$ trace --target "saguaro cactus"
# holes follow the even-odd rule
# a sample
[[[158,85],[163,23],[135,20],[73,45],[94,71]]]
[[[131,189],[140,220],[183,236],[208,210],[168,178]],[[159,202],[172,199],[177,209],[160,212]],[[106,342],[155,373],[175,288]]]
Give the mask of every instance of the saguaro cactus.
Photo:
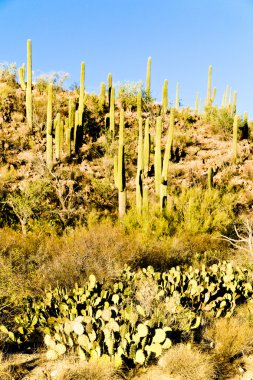
[[[46,156],[46,160],[47,166],[49,170],[52,170],[53,164],[53,145],[52,126],[52,122],[53,124],[52,117],[52,107],[53,89],[53,85],[51,82],[48,86],[48,92],[47,111],[47,135]]]
[[[84,90],[85,72],[85,64],[82,60],[81,64],[80,77],[80,86],[79,101],[79,105],[78,109],[79,115],[79,125],[82,125],[83,121],[84,102]]]
[[[113,86],[111,89],[110,110],[110,128],[111,136],[114,137],[115,133],[115,89]]]
[[[61,120],[60,113],[57,113],[56,117],[54,121],[55,137],[55,157],[58,161],[60,158],[62,146],[62,142],[63,143],[61,139]]]
[[[142,97],[141,90],[139,90],[137,94],[137,118],[140,118],[142,115]]]
[[[100,94],[99,98],[101,106],[104,107],[106,103],[106,85],[103,81],[100,86]]]
[[[234,116],[233,131],[233,157],[232,157],[234,162],[236,162],[238,155],[238,132],[239,116],[237,115]]]
[[[168,81],[166,78],[164,81],[162,93],[162,114],[166,114],[167,113],[168,103]]]
[[[142,118],[139,118],[139,127],[138,148],[137,168],[136,183],[136,208],[138,213],[142,213],[142,208],[143,188],[143,136],[142,125],[143,123]]]
[[[110,110],[111,99],[112,83],[112,75],[110,72],[108,75],[108,80],[107,78],[108,82],[108,100],[109,108]]]
[[[211,96],[212,80],[212,67],[210,64],[208,71],[208,75],[207,92],[206,101],[205,105],[208,106],[212,105],[211,104]]]
[[[208,189],[213,189],[213,175],[214,177],[213,168],[211,167],[208,168],[208,172],[207,181]]]
[[[29,38],[27,41],[27,75],[26,94],[26,114],[27,124],[30,130],[31,132],[33,128],[33,124],[32,105],[32,46],[31,41]]]
[[[157,119],[156,124],[155,143],[155,160],[154,164],[155,176],[155,191],[157,196],[160,196],[161,173],[162,166],[161,149],[161,144],[162,124],[162,120],[160,116]]]
[[[170,123],[168,131],[167,139],[166,143],[164,156],[163,163],[161,179],[161,185],[160,192],[161,190],[160,199],[161,203],[160,204],[162,209],[166,206],[167,202],[167,195],[168,175],[168,169],[169,161],[171,158],[171,153],[173,141],[174,131],[174,118],[175,118],[174,114],[174,110],[172,107],[170,114]]]
[[[143,153],[143,158],[144,176],[147,176],[149,170],[150,152],[150,141],[149,122],[149,118],[147,118],[145,122],[144,142]]]
[[[121,109],[120,116],[119,138],[118,155],[118,161],[117,166],[118,174],[117,179],[118,191],[118,203],[119,209],[118,207],[120,217],[124,216],[126,212],[126,191],[125,170],[124,148],[124,111],[125,110]]]
[[[238,92],[234,91],[233,98],[232,111],[232,115],[235,115],[236,114],[237,102],[237,93]]]
[[[25,75],[25,64],[23,64],[18,70],[19,77],[21,88],[24,90],[26,90]]]
[[[152,62],[151,57],[149,57],[147,63],[146,81],[146,94],[147,98],[150,98],[151,92],[151,60]]]

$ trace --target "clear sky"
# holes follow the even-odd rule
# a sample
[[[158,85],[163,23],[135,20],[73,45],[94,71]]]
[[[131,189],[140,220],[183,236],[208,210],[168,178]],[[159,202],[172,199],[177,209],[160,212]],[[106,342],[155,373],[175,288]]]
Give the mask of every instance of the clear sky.
[[[176,83],[180,83],[180,97],[184,106],[193,106],[197,90],[204,101],[206,90],[208,65],[213,64],[213,86],[217,87],[216,103],[220,104],[227,83],[238,92],[238,112],[248,111],[253,118],[253,0],[70,0],[0,0],[0,62],[15,62],[19,66],[26,61],[26,39],[31,38],[33,49],[33,65],[34,75],[58,71],[69,72],[70,78],[66,84],[70,85],[79,81],[80,61],[86,61],[86,88],[88,92],[99,92],[100,81],[106,81],[108,72],[112,73],[114,82],[136,81],[141,80],[145,83],[147,57],[152,56],[152,94],[160,102],[163,80],[169,79],[169,98],[174,100]]]

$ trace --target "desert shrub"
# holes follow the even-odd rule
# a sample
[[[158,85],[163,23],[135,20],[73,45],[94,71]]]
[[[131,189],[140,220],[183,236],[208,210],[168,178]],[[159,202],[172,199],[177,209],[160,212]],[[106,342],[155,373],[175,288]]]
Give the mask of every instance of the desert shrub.
[[[226,108],[210,107],[206,107],[205,110],[205,122],[209,123],[212,131],[214,134],[218,134],[222,136],[223,138],[227,139],[231,138],[231,136],[233,132],[233,127],[234,115],[232,114],[230,109]]]
[[[142,97],[145,96],[145,92],[141,89],[143,89],[143,85],[141,81],[135,83],[133,82],[118,83],[116,86],[118,89],[118,98],[123,108],[129,111],[134,110],[136,110],[137,106],[137,97],[138,91],[142,91]]]
[[[51,72],[53,73],[42,74],[36,78],[35,79],[35,84],[34,86],[41,94],[46,91],[49,83],[53,83],[54,85],[54,89],[59,91],[62,87],[63,83],[69,76],[69,74],[64,72]]]
[[[161,213],[159,206],[155,205],[150,205],[149,211],[145,212],[140,215],[133,206],[127,213],[126,216],[122,219],[122,223],[126,229],[128,233],[132,232],[136,230],[141,231],[143,235],[152,237],[160,238],[164,236],[172,235],[175,231],[175,226],[173,223],[173,217],[170,215],[165,215]]]
[[[3,82],[4,82],[11,86],[15,88],[17,88],[16,74],[17,74],[16,64],[14,63],[1,62],[0,65],[0,81]]]
[[[182,192],[177,196],[173,198],[174,206],[170,212],[169,210],[170,215],[174,216],[174,223],[176,223],[178,230],[184,233],[186,232],[194,234],[201,233],[226,233],[231,229],[235,217],[234,210],[236,202],[236,194],[216,189],[208,190],[203,189],[200,187],[195,187],[193,188],[183,188]]]
[[[127,213],[122,222],[127,231],[140,230],[147,236],[155,236],[158,238],[165,236],[170,236],[184,234],[186,233],[195,235],[199,233],[208,234],[227,233],[232,227],[235,216],[234,211],[236,200],[236,194],[217,189],[207,190],[197,186],[191,188],[183,188],[179,194],[172,195],[168,200],[168,205],[167,209],[161,212],[158,206],[150,206],[150,210],[139,216],[134,207]]]
[[[65,234],[61,237],[57,237],[53,236],[46,239],[43,249],[44,263],[37,271],[37,275],[39,279],[38,285],[42,290],[44,286],[54,286],[58,285],[71,287],[76,282],[82,283],[87,280],[89,275],[93,272],[99,280],[114,278],[126,263],[130,263],[133,259],[140,249],[134,237],[130,240],[121,227],[113,227],[112,223],[108,222],[103,224],[93,226],[88,230],[84,228],[78,228]]]
[[[97,360],[89,363],[82,362],[76,363],[71,366],[67,367],[60,371],[59,375],[56,378],[56,380],[118,380],[122,378],[115,369],[112,364],[105,361],[101,360]]]
[[[176,121],[178,124],[186,129],[190,128],[199,118],[197,114],[188,107],[184,108],[180,111],[175,110],[175,117]]]
[[[216,364],[216,373],[222,378],[226,378],[235,374],[236,365],[243,355],[249,354],[253,352],[253,336],[252,315],[251,311],[251,319],[249,319],[249,315],[245,314],[244,312],[247,305],[243,306],[241,311],[237,308],[237,314],[229,318],[222,318],[214,321],[206,329],[203,337],[204,341],[208,342],[212,349],[210,352],[213,357]]]
[[[200,351],[196,348],[187,346],[188,345],[179,344],[171,348],[160,358],[158,363],[158,367],[162,369],[162,374],[175,377],[179,380],[210,380],[214,378],[215,373],[214,368],[214,364],[208,355]]]

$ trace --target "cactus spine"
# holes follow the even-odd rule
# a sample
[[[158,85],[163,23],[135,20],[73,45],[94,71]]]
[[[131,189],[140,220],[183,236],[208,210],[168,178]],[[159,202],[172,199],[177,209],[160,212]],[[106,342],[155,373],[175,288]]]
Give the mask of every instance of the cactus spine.
[[[47,111],[47,136],[46,155],[46,160],[47,166],[49,170],[52,170],[53,164],[53,145],[52,126],[52,109],[53,89],[53,85],[51,82],[48,86],[48,92]]]
[[[177,83],[176,86],[176,93],[175,108],[178,112],[179,110],[179,105],[180,107],[179,100],[179,83]]]
[[[27,76],[26,95],[26,112],[27,124],[29,128],[31,132],[33,127],[32,108],[32,48],[31,41],[29,38],[27,41]]]
[[[168,131],[167,139],[164,156],[161,180],[161,191],[160,198],[161,204],[161,209],[165,208],[165,207],[167,203],[167,193],[168,173],[168,169],[169,161],[171,158],[171,153],[173,140],[174,132],[174,109],[171,109],[170,118],[170,123]]]
[[[115,133],[115,89],[113,86],[111,89],[110,110],[110,128],[111,136],[114,137]]]
[[[118,162],[117,166],[118,172],[117,180],[119,193],[118,194],[119,210],[119,216],[121,217],[125,215],[126,211],[126,191],[125,174],[125,170],[124,149],[124,111],[125,110],[121,109],[120,116],[119,138],[118,157]]]
[[[212,67],[210,64],[208,71],[208,75],[207,92],[206,101],[205,105],[207,106],[211,106],[211,95],[212,79]]]
[[[139,118],[139,127],[138,148],[138,154],[137,165],[136,186],[136,208],[138,213],[142,213],[142,202],[143,192],[142,194],[143,188],[143,160],[143,141],[142,122],[142,118]]]
[[[81,64],[80,77],[80,85],[79,102],[79,109],[78,107],[79,115],[79,125],[82,125],[83,121],[84,102],[84,90],[85,72],[85,64],[82,60]]]
[[[155,161],[154,165],[155,175],[155,192],[157,196],[160,196],[161,173],[161,143],[162,125],[162,121],[160,115],[157,119],[156,124],[155,144]]]
[[[146,81],[146,94],[147,98],[150,98],[151,94],[151,57],[149,57],[147,63]]]
[[[168,103],[168,81],[167,79],[165,80],[164,81],[162,93],[162,114],[166,114],[167,113]]]

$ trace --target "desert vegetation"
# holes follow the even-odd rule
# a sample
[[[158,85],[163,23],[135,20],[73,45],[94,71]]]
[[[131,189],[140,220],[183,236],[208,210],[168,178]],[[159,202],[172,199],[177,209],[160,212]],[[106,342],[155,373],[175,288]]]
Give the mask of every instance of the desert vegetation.
[[[212,87],[212,65],[208,69],[206,98],[202,101],[197,93],[194,110],[181,104],[179,83],[174,98],[169,97],[169,80],[164,80],[161,105],[152,97],[151,74],[152,59],[148,58],[145,83],[123,83],[115,89],[112,74],[108,74],[107,83],[101,83],[99,94],[85,92],[85,64],[81,61],[79,85],[72,90],[61,87],[64,78],[32,78],[32,42],[27,40],[27,62],[18,69],[13,65],[2,65],[0,69],[0,266],[0,377],[4,379],[162,379],[240,379],[250,370],[250,359],[253,352],[252,298],[253,294],[252,261],[253,257],[252,216],[253,195],[252,190],[252,124],[246,111],[243,116],[237,114],[237,93],[226,87],[221,106],[216,103],[216,87]]]

